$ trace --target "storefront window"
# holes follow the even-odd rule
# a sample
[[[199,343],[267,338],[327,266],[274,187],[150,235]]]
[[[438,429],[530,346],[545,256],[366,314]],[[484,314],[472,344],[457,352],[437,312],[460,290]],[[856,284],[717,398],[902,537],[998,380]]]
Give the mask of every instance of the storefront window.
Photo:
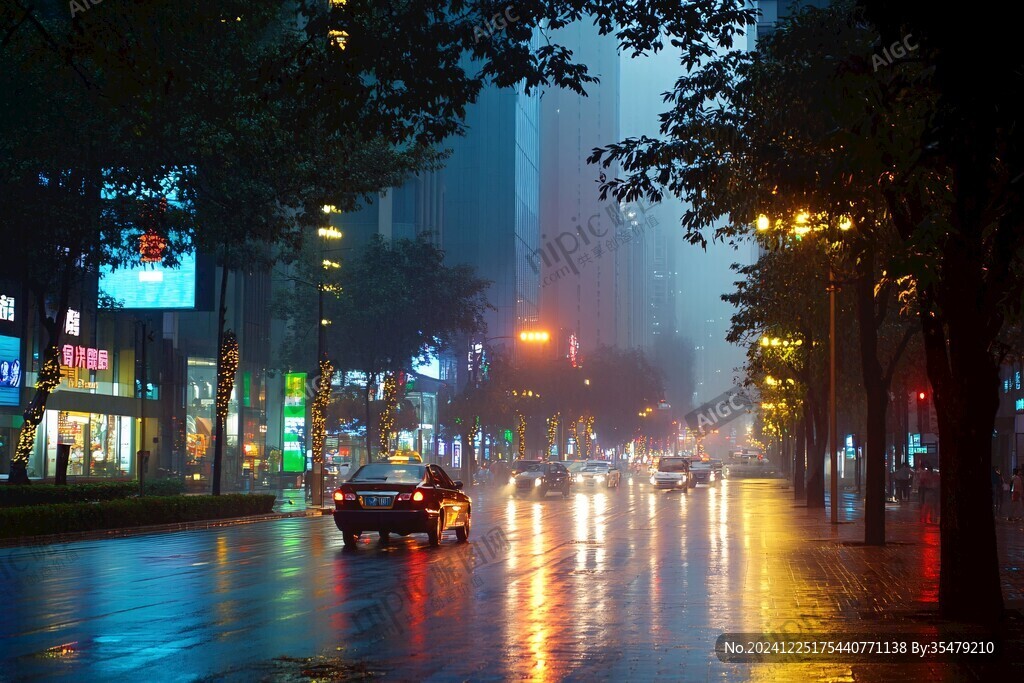
[[[90,450],[91,454],[90,469],[90,475],[106,477],[122,476],[118,447],[117,433],[118,429],[118,421],[116,416],[94,414],[90,415]]]
[[[44,427],[39,432],[40,437],[45,436],[44,451],[46,455],[45,472],[39,472],[37,476],[54,477],[57,467],[57,446],[64,443],[70,446],[68,476],[84,476],[102,478],[120,478],[133,476],[132,458],[133,446],[132,442],[133,426],[131,417],[100,414],[92,414],[50,410],[45,413]]]
[[[188,373],[186,417],[186,478],[194,480],[208,480],[212,472],[213,448],[212,439],[215,415],[216,377],[216,362],[212,359],[190,358],[188,362]]]

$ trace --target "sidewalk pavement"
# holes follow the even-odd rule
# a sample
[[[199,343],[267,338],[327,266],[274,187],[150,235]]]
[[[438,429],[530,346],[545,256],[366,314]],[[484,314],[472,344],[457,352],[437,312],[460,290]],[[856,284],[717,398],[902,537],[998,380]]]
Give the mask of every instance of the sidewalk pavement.
[[[918,502],[886,504],[886,547],[863,546],[863,500],[857,493],[841,492],[839,525],[829,523],[830,502],[827,493],[825,509],[808,509],[803,501],[793,501],[792,528],[788,530],[799,541],[765,557],[767,576],[799,577],[802,590],[776,599],[774,607],[781,622],[788,619],[796,632],[880,634],[905,632],[934,634],[952,639],[973,633],[970,626],[943,621],[938,614],[940,547],[940,525],[921,523]],[[1001,581],[1007,617],[996,633],[1008,654],[1007,660],[993,665],[965,659],[954,663],[923,660],[920,664],[869,664],[850,666],[851,680],[863,681],[918,680],[1008,680],[1006,676],[1020,677],[1024,672],[1024,545],[1024,521],[995,521]],[[775,680],[790,680],[792,672],[778,668]],[[812,614],[832,614],[831,618],[821,619]],[[786,483],[778,480],[777,486],[788,489]],[[801,677],[811,673],[801,668]]]
[[[316,511],[317,514],[330,514],[334,509],[333,501],[329,497],[325,497],[324,505],[320,506],[316,506],[306,497],[304,489],[285,489],[276,492],[277,498],[274,507],[275,512],[290,512],[304,510]]]

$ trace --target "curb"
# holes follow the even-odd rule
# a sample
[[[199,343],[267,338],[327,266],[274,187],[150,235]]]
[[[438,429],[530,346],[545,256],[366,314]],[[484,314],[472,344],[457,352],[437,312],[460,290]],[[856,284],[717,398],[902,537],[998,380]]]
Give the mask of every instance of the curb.
[[[5,539],[0,539],[0,548],[55,544],[104,539],[169,532],[210,529],[210,528],[234,526],[292,518],[319,517],[330,512],[320,508],[310,508],[301,511],[278,513],[231,518],[200,520],[170,524],[120,528],[49,535],[29,536]]]

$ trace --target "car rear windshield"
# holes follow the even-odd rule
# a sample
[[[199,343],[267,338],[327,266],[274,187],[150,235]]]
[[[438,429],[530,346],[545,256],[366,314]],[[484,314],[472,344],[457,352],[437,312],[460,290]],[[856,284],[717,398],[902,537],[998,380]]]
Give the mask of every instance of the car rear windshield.
[[[382,482],[402,484],[417,484],[424,478],[425,469],[424,465],[395,464],[385,463],[372,463],[362,467],[351,477],[350,482]]]
[[[522,461],[514,464],[514,472],[518,473],[528,471],[534,471],[543,469],[541,461]]]
[[[688,470],[688,465],[687,461],[680,459],[663,459],[659,462],[658,471],[665,472],[683,472]]]

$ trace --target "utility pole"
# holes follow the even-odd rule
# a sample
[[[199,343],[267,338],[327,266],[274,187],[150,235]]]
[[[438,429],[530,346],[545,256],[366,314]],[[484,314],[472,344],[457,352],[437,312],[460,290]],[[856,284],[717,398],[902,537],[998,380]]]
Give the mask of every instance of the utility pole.
[[[828,280],[829,306],[830,370],[829,401],[829,432],[831,476],[830,480],[831,508],[831,524],[838,524],[838,444],[837,421],[837,354],[836,315],[836,293],[838,288],[833,267],[830,262]]]
[[[147,320],[137,321],[141,324],[140,357],[138,364],[140,387],[140,448],[137,454],[137,462],[140,496],[145,495],[145,471],[148,459],[148,454],[146,436],[146,419],[145,412],[148,383],[147,355],[148,329]]]

